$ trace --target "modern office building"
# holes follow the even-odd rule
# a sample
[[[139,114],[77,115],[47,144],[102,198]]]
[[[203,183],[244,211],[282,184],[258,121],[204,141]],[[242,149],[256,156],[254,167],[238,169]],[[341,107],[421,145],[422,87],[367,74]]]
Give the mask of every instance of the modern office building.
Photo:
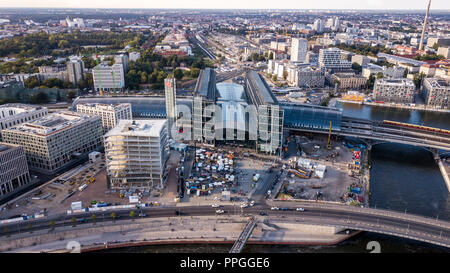
[[[267,83],[262,76],[255,71],[247,71],[245,77],[245,90],[249,105],[253,105],[256,109],[257,115],[257,125],[258,130],[256,144],[257,150],[264,153],[274,154],[278,154],[281,150],[283,130],[283,121],[284,113],[272,91]]]
[[[377,79],[374,86],[373,93],[373,99],[377,101],[389,102],[398,103],[410,103],[414,102],[415,86],[411,79],[401,78],[403,79]]]
[[[46,173],[53,173],[67,165],[73,160],[86,155],[102,146],[102,125],[100,117],[93,117],[73,112],[65,111],[51,114],[30,122],[23,123],[17,126],[3,130],[3,141],[11,144],[15,144],[23,146],[27,157],[29,168]]]
[[[172,131],[174,128],[174,124],[176,128],[176,124],[177,118],[176,97],[176,80],[173,76],[172,78],[167,78],[164,80],[165,92],[166,111],[167,117],[167,121],[168,135],[170,139],[172,136]]]
[[[117,126],[108,132],[104,137],[108,187],[112,189],[128,189],[132,188],[143,189],[160,189],[164,188],[164,174],[166,162],[169,154],[169,145],[167,131],[167,121],[162,119],[154,120],[120,120]]]
[[[106,63],[101,63],[93,68],[92,72],[93,76],[94,88],[97,91],[122,91],[125,86],[124,70],[121,64],[116,63],[109,67]]]
[[[75,56],[70,58],[66,65],[67,69],[68,79],[74,86],[80,83],[85,78],[84,75],[84,63],[81,58]]]
[[[425,101],[427,105],[439,108],[446,109],[450,109],[450,86],[449,82],[443,79],[437,78],[425,78],[423,81],[423,86],[421,94]]]
[[[48,114],[48,111],[46,107],[35,106],[31,105],[19,104],[14,103],[12,104],[8,104],[0,105],[0,141],[2,141],[2,137],[1,133],[3,129],[7,129],[8,128],[13,127],[22,123],[31,121],[44,116]]]
[[[337,81],[340,89],[360,89],[365,87],[367,82],[367,79],[361,75],[357,75],[354,73],[336,73],[332,75],[332,77],[333,81]]]
[[[193,132],[193,140],[199,142],[214,143],[215,138],[214,127],[215,122],[214,109],[216,98],[217,89],[216,84],[216,74],[214,70],[210,68],[205,68],[207,69],[201,70],[193,94],[192,124]]]
[[[25,153],[23,147],[16,145],[0,142],[0,200],[4,199],[27,186],[31,181]]]
[[[313,26],[313,30],[317,32],[318,33],[323,33],[324,31],[325,26],[322,20],[320,19],[316,19],[314,22]]]
[[[307,45],[307,40],[303,38],[292,38],[291,47],[291,59],[289,59],[293,62],[305,62],[306,58],[307,49],[308,43]]]
[[[318,60],[319,66],[325,68],[325,69],[338,70],[348,69],[351,68],[351,62],[350,62],[346,60],[342,60],[341,55],[341,50],[337,48],[330,48],[326,49],[321,49],[319,52],[319,58]]]
[[[353,63],[357,63],[361,66],[364,66],[368,64],[369,62],[370,64],[370,59],[367,57],[363,55],[353,55],[351,58],[352,65]]]
[[[97,116],[101,117],[102,121],[103,132],[104,134],[116,126],[119,120],[124,119],[132,119],[132,115],[131,104],[127,103],[115,104],[109,104],[94,103],[90,104],[79,104],[75,107],[78,113],[85,114],[91,116]]]

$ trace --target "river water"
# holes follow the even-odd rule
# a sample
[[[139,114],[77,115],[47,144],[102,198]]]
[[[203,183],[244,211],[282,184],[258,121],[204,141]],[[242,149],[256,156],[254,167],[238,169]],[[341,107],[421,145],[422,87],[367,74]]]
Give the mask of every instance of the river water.
[[[406,145],[387,143],[373,146],[371,155],[372,161],[370,188],[371,195],[370,200],[371,207],[394,210],[436,218],[450,220],[450,196],[438,167],[430,153],[424,149]],[[352,238],[335,246],[322,246],[246,245],[244,252],[258,253],[277,252],[302,253],[341,253],[368,252],[365,247],[369,241],[379,241],[382,252],[448,252],[448,249],[443,248],[428,244],[400,238],[366,232],[364,232]],[[338,102],[335,107],[342,108],[345,116],[377,120],[391,120],[441,128],[450,129],[450,113],[427,112],[407,109],[397,110],[389,108],[351,104],[343,104]],[[163,252],[228,252],[231,246],[227,245],[167,245],[165,246],[148,246],[115,250],[107,250],[113,252],[150,252],[154,253]]]

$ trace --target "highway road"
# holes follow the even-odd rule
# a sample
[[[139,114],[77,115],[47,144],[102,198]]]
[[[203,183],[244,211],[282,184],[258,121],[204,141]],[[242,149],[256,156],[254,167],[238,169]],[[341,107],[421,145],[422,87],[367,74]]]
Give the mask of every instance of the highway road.
[[[335,206],[323,204],[310,204],[302,205],[304,212],[296,211],[294,204],[283,202],[276,203],[280,210],[273,210],[263,202],[258,201],[255,206],[241,209],[239,205],[221,207],[225,215],[233,215],[246,214],[260,217],[275,217],[289,221],[299,221],[311,224],[338,226],[350,229],[368,231],[418,240],[443,246],[450,247],[450,223],[431,219],[425,217],[405,215],[387,211],[364,208],[362,209],[345,206]],[[96,214],[96,222],[112,221],[111,212],[104,212],[86,213],[56,216],[37,220],[28,220],[18,224],[1,224],[2,232],[1,238],[7,234],[14,234],[50,228],[49,223],[54,220],[54,228],[73,225],[72,218],[76,218],[76,224],[81,225],[92,222],[91,215]],[[154,207],[138,209],[116,210],[116,221],[127,220],[131,219],[130,211],[135,211],[135,218],[139,217],[139,213],[144,213],[146,218],[196,216],[210,216],[216,214],[216,209],[209,206],[187,206],[185,207]],[[283,206],[288,207],[290,210],[281,210]],[[266,216],[260,216],[261,212]]]

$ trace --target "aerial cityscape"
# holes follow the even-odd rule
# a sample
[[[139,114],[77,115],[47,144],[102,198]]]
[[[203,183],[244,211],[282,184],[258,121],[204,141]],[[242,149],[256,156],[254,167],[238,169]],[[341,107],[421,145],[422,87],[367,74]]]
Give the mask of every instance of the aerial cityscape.
[[[127,7],[117,1],[8,1],[0,5],[0,253],[381,253],[450,253],[450,4],[446,1],[398,1],[390,7],[388,1],[327,1],[300,6],[293,1],[251,3],[195,1],[188,7],[184,1],[170,0],[165,4],[131,0]],[[258,262],[226,260],[223,266],[269,267],[269,261],[262,258]],[[200,261],[182,261],[179,268],[201,267]],[[205,268],[216,269],[221,263],[205,261]]]

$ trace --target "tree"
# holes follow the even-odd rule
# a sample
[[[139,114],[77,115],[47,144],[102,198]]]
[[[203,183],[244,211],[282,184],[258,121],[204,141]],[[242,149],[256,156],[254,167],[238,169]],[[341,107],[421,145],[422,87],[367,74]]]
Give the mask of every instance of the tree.
[[[362,69],[361,65],[357,64],[359,63],[354,62],[353,64],[352,62],[352,69],[358,72],[359,73],[363,72],[362,71]]]
[[[48,96],[47,94],[43,92],[39,92],[38,94],[31,96],[30,101],[33,104],[38,104],[47,103],[49,101]]]
[[[56,222],[52,220],[52,221],[49,222],[50,227],[51,225],[51,230],[54,230],[55,223]]]
[[[73,227],[77,226],[76,225],[76,221],[78,220],[74,217],[71,218],[72,226]]]
[[[283,72],[283,79],[286,80],[288,76],[288,73],[285,69]]]
[[[190,75],[192,78],[197,78],[199,76],[200,70],[201,69],[195,68],[191,68]]]
[[[178,80],[181,80],[183,77],[183,71],[180,69],[175,69],[173,75],[174,73],[174,77]]]
[[[76,96],[76,92],[71,90],[69,92],[68,90],[67,97],[68,101],[72,101]]]
[[[413,79],[414,85],[415,83],[416,88],[420,88],[420,87],[422,84],[422,82],[426,75],[422,72],[419,74],[415,74]]]
[[[377,75],[377,77],[375,78],[379,79],[383,78],[383,73],[382,72],[378,72]]]
[[[129,215],[132,219],[133,218],[135,217],[135,212],[133,211],[131,211]],[[133,220],[134,222],[134,219]]]
[[[25,79],[24,83],[26,88],[27,88],[31,89],[36,87],[39,86],[39,82],[36,76],[32,76],[34,77],[30,77],[26,79]]]
[[[92,221],[95,226],[96,223],[96,216],[94,213],[91,217]]]
[[[273,82],[274,81],[277,81],[277,76],[275,73],[272,77]]]

